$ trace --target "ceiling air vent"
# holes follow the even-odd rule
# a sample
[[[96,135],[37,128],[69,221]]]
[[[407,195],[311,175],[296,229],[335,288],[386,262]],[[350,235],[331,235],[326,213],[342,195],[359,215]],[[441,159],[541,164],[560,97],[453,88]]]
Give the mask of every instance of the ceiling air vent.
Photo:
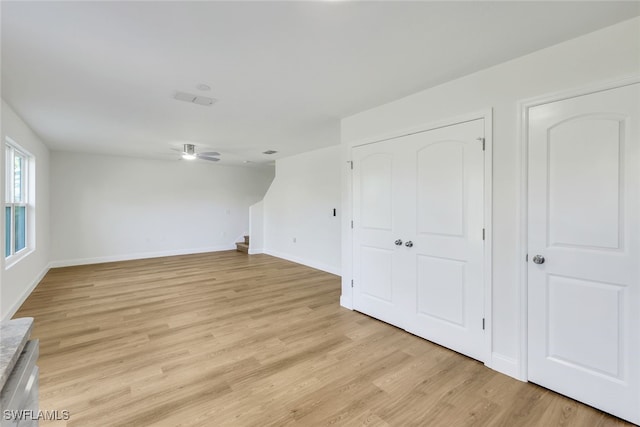
[[[212,98],[181,92],[176,92],[174,99],[204,106],[209,106],[216,102],[216,100]]]
[[[277,151],[273,150],[268,150],[264,152],[263,153],[263,154],[270,155],[277,153]]]

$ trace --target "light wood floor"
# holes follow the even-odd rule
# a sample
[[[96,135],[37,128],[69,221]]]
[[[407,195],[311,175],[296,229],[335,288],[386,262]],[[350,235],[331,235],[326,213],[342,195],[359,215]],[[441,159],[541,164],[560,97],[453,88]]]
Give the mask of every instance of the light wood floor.
[[[627,423],[532,384],[523,383],[486,368],[480,363],[416,337],[384,323],[339,307],[339,277],[265,255],[248,256],[233,251],[54,269],[52,269],[15,316],[35,316],[34,336],[40,339],[40,406],[42,410],[69,410],[71,417],[68,422],[40,423],[44,426],[273,426],[289,425],[462,426],[621,426]]]

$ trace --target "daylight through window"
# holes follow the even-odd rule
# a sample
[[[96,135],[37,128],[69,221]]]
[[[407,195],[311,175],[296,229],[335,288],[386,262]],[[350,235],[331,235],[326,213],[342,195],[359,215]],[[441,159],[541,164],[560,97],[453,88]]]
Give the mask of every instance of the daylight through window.
[[[29,156],[13,144],[7,143],[6,147],[5,208],[5,257],[8,258],[14,256],[27,248],[27,236],[28,202],[27,194],[28,188],[28,176]]]

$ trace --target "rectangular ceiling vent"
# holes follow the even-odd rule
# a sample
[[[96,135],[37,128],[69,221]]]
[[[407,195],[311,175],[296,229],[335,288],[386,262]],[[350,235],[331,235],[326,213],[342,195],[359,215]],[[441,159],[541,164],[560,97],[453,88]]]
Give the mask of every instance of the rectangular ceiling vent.
[[[270,155],[277,153],[277,151],[273,150],[268,150],[264,152],[263,153],[263,154]]]
[[[199,105],[209,106],[216,102],[216,100],[212,98],[181,92],[176,92],[174,99],[187,102]]]

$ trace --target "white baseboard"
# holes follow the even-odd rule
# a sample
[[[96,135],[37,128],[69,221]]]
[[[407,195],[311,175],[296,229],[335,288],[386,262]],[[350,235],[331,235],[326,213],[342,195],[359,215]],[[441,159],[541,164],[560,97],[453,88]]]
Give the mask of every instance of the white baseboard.
[[[236,249],[235,244],[204,248],[180,250],[127,254],[101,257],[99,257],[52,261],[49,266],[53,268],[102,263],[124,261],[143,259],[162,257],[194,254],[210,252],[214,252],[232,250]]]
[[[341,306],[350,310],[353,310],[351,298],[347,298],[343,295],[341,295],[340,300],[340,304]]]
[[[37,275],[25,290],[18,300],[12,305],[8,312],[3,315],[2,321],[10,320],[33,291],[48,272],[51,267],[50,263]]]
[[[509,357],[493,352],[491,358],[491,364],[490,368],[497,371],[514,378],[526,382],[526,378],[520,378],[520,373],[519,364],[517,360],[513,358]]]
[[[263,249],[261,248],[249,248],[248,253],[250,255],[258,254],[262,254],[265,253]]]
[[[290,254],[287,254],[269,249],[264,249],[263,253],[280,258],[300,264],[323,271],[336,275],[340,276],[341,274],[340,269],[326,264],[301,258]]]

